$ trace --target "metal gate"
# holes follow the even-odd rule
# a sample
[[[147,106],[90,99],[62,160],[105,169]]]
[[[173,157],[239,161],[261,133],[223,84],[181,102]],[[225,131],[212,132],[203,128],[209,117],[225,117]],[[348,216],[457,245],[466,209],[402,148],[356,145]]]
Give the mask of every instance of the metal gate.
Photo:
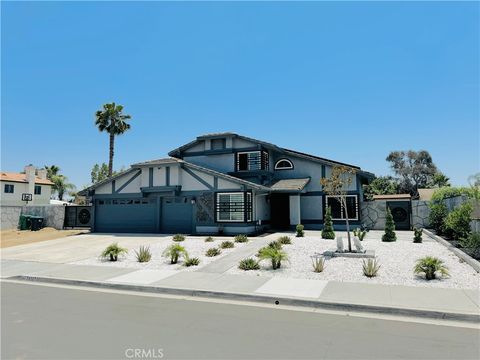
[[[93,215],[92,210],[92,206],[65,206],[64,228],[77,228],[81,227],[83,228],[87,228],[91,227]]]
[[[391,201],[387,202],[388,208],[390,208],[395,225],[396,230],[410,230],[411,224],[410,226],[411,208],[410,201]]]

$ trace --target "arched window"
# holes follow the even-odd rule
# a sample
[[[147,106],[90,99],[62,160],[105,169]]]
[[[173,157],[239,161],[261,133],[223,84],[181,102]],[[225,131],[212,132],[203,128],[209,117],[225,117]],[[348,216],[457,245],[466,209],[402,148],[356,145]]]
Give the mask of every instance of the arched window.
[[[275,170],[281,170],[292,169],[294,168],[293,164],[290,160],[286,159],[281,159],[277,161],[275,165]]]

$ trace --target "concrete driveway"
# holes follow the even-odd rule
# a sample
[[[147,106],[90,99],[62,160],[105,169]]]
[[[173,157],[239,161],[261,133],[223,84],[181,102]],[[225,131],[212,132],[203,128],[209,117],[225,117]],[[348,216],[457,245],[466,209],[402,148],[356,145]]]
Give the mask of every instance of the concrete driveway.
[[[141,245],[148,245],[162,241],[168,241],[171,236],[158,234],[85,234],[47,241],[23,245],[2,249],[0,255],[2,259],[44,262],[53,263],[67,263],[81,260],[97,256],[111,243],[116,242],[121,246],[130,250],[138,247]]]

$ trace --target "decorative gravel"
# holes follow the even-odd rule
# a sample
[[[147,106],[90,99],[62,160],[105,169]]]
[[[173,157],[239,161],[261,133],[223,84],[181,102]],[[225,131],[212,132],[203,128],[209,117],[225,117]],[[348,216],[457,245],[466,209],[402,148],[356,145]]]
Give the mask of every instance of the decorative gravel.
[[[238,248],[243,247],[246,243],[235,243],[235,248],[225,249],[221,249],[221,254],[214,257],[209,257],[205,256],[206,250],[212,247],[219,247],[222,242],[226,240],[234,241],[233,238],[221,237],[214,237],[214,242],[204,242],[205,237],[186,237],[185,241],[181,242],[176,242],[172,241],[172,237],[159,237],[158,240],[150,241],[146,244],[138,244],[138,247],[129,249],[128,254],[119,258],[117,262],[113,262],[96,257],[73,262],[70,264],[83,265],[94,265],[140,269],[163,270],[194,271],[222,257]],[[201,260],[199,266],[191,266],[189,267],[183,266],[185,260],[181,256],[177,264],[170,264],[169,258],[162,257],[163,251],[172,244],[179,244],[185,248],[188,253],[190,258],[197,257]],[[135,252],[141,245],[146,245],[150,247],[152,257],[149,262],[141,263],[137,261]]]
[[[413,243],[413,232],[397,231],[397,242],[381,242],[382,231],[370,231],[362,242],[364,249],[374,250],[378,261],[381,266],[377,276],[373,278],[364,277],[362,269],[363,259],[345,258],[338,257],[325,259],[326,267],[322,273],[315,273],[313,270],[311,257],[336,248],[336,240],[325,240],[318,236],[308,236],[301,238],[292,237],[293,245],[284,245],[283,249],[288,253],[289,262],[282,262],[282,268],[273,271],[269,261],[261,261],[261,269],[254,271],[245,271],[238,269],[238,264],[230,269],[228,273],[272,277],[276,276],[296,278],[353,282],[375,283],[397,285],[451,288],[476,289],[480,288],[480,274],[442,245],[424,235],[422,243]],[[432,256],[440,258],[449,269],[451,277],[428,281],[421,277],[414,275],[413,270],[416,260],[425,256]],[[336,235],[343,236],[345,245],[347,247],[346,233]]]

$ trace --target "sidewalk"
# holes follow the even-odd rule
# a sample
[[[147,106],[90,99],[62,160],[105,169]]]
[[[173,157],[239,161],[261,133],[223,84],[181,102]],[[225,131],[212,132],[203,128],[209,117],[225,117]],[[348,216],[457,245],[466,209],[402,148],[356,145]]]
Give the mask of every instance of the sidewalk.
[[[235,300],[271,303],[319,308],[431,318],[437,318],[475,322],[480,321],[480,292],[476,290],[466,290],[355,283],[285,278],[254,277],[247,275],[233,275],[222,272],[222,263],[192,272],[182,272],[171,270],[140,270],[121,268],[9,260],[1,260],[1,278],[8,279],[26,280],[88,286],[191,296],[210,297]]]

